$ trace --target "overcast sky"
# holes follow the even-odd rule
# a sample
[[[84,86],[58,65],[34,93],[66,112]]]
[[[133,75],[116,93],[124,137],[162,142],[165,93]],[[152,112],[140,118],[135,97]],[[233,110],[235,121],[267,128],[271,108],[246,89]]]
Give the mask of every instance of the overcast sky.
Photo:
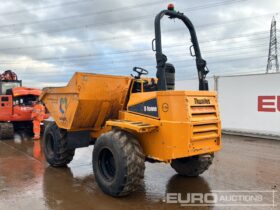
[[[207,61],[210,75],[219,75],[245,73],[265,72],[268,51],[269,33],[272,16],[280,11],[280,0],[211,0],[207,1],[185,0],[168,1],[164,0],[145,0],[141,1],[125,0],[85,0],[81,1],[73,0],[12,0],[1,2],[0,13],[0,53],[1,71],[8,69],[14,70],[23,81],[25,86],[40,87],[65,85],[75,71],[122,75],[130,75],[134,66],[146,67],[150,72],[150,76],[154,76],[156,69],[154,53],[151,48],[151,42],[154,37],[154,17],[171,2],[175,4],[175,9],[186,14],[192,21],[196,28],[203,58]],[[176,66],[176,80],[190,79],[196,77],[196,71],[193,58],[189,54],[190,39],[189,34],[184,25],[179,21],[170,20],[166,18],[162,20],[163,51],[168,57],[168,61]]]

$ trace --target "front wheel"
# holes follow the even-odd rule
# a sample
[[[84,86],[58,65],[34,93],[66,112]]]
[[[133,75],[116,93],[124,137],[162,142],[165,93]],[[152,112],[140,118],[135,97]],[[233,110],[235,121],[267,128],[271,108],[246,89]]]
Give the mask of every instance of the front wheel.
[[[62,130],[53,122],[49,124],[48,124],[44,132],[43,144],[43,148],[46,159],[48,163],[52,166],[58,167],[65,166],[72,161],[75,151],[75,149],[68,149],[67,144],[67,137],[66,139],[67,132]]]
[[[179,175],[186,176],[194,177],[198,176],[208,169],[209,167],[212,163],[214,156],[214,154],[204,154],[206,155],[201,155],[190,157],[176,159],[171,161],[171,166]]]
[[[94,146],[92,162],[96,181],[103,192],[109,195],[117,197],[124,196],[138,189],[139,186],[144,176],[144,172],[145,168],[144,161],[145,159],[140,145],[136,138],[130,134],[124,131],[118,130],[114,130],[100,136]]]

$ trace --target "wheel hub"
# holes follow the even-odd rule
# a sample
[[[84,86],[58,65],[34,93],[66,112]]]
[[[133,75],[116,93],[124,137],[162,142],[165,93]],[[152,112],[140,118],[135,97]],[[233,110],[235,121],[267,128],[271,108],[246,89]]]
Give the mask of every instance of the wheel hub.
[[[99,163],[98,165],[101,173],[105,179],[109,181],[113,180],[116,174],[116,170],[115,161],[114,157],[111,151],[107,148],[106,148],[102,150],[101,149],[99,156]]]

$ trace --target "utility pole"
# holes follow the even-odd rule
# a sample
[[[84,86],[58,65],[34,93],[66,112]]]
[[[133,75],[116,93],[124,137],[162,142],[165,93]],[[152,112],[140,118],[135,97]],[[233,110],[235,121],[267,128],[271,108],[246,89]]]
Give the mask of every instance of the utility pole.
[[[274,71],[274,68],[276,72],[279,72],[278,52],[277,45],[278,45],[277,40],[277,36],[276,32],[277,30],[276,25],[276,21],[274,16],[273,16],[271,24],[270,35],[269,51],[268,56],[267,64],[266,73],[270,73]]]

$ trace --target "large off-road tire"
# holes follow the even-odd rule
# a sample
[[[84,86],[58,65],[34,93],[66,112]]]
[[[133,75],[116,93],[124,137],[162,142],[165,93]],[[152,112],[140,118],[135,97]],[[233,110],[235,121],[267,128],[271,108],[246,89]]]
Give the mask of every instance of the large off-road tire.
[[[67,132],[61,129],[53,122],[49,124],[48,125],[44,131],[43,144],[43,148],[45,156],[47,161],[51,166],[58,167],[66,166],[67,164],[71,162],[75,153],[75,149],[68,149],[67,144]]]
[[[14,136],[14,127],[12,123],[6,123],[2,122],[4,123],[0,123],[0,140],[7,139],[12,139]]]
[[[208,169],[209,167],[212,163],[214,156],[214,154],[208,154],[204,155],[200,155],[191,157],[183,158],[176,159],[171,162],[171,166],[179,175],[186,176],[194,177],[198,176]]]
[[[141,147],[139,143],[136,138],[132,135],[124,131],[120,130],[113,130],[102,135],[98,138],[94,146],[92,162],[96,181],[103,192],[109,195],[117,197],[125,196],[134,191],[138,189],[144,176],[145,164],[145,158]]]

